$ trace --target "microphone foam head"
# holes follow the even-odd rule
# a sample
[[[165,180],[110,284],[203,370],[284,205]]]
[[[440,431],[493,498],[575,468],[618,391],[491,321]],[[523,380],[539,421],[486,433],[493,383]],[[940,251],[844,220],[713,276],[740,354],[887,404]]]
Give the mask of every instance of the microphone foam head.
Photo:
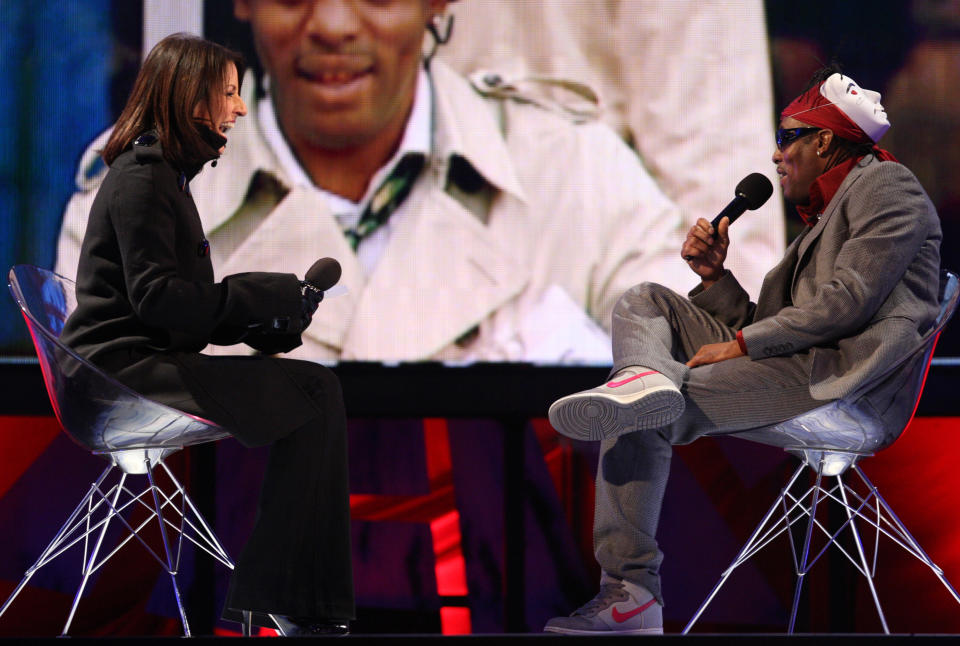
[[[306,273],[304,281],[321,291],[325,291],[334,286],[340,279],[342,270],[339,262],[332,258],[327,257],[317,260]]]
[[[764,204],[771,197],[773,190],[772,182],[765,175],[755,172],[747,176],[738,183],[735,190],[735,195],[744,199],[747,203],[749,210],[755,210]]]

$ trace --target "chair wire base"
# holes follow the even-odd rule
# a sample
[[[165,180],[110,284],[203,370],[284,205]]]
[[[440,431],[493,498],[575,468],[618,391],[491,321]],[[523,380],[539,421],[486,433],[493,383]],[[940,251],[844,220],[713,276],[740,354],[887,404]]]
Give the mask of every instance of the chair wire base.
[[[808,466],[806,462],[800,464],[751,536],[683,630],[687,635],[734,571],[784,532],[789,536],[794,570],[797,577],[787,632],[793,634],[803,584],[807,574],[831,545],[838,549],[867,581],[884,633],[890,633],[874,584],[880,535],[884,535],[927,566],[943,584],[956,602],[960,605],[960,596],[946,578],[941,568],[934,563],[913,537],[872,483],[855,462],[850,466],[868,492],[862,496],[838,474],[834,486],[826,484],[821,469],[816,469],[816,482],[797,498],[791,492],[795,483]],[[817,517],[817,509],[823,502],[825,507],[831,503],[842,505],[847,520],[833,533]],[[798,552],[791,528],[805,519],[806,523],[804,541]],[[869,557],[857,523],[873,533],[872,550]],[[856,550],[855,556],[837,540],[848,529]],[[811,557],[813,535],[826,536],[826,543]]]
[[[111,462],[100,475],[34,564],[25,573],[24,577],[0,609],[1,617],[37,571],[75,546],[82,544],[83,555],[81,579],[61,634],[68,634],[80,600],[90,577],[132,539],[136,539],[170,576],[174,594],[185,636],[191,636],[190,630],[176,578],[185,538],[231,570],[235,567],[233,562],[189,496],[162,459],[152,459],[145,454],[147,486],[138,492],[128,486],[128,475]],[[101,556],[107,531],[115,519],[122,524],[127,533],[105,556]],[[158,527],[162,546],[162,555],[140,535],[152,525]],[[156,482],[152,471],[159,466],[165,471],[173,490],[168,494]],[[119,475],[114,484],[107,487],[108,478],[116,468]],[[133,521],[133,511],[147,512],[146,519]],[[170,540],[170,529],[176,534],[175,546]]]

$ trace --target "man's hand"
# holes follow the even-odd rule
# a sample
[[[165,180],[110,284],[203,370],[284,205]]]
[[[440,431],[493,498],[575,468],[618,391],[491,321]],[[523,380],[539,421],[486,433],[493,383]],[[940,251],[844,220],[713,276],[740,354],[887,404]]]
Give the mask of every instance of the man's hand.
[[[736,339],[726,342],[707,344],[701,347],[691,359],[685,364],[691,368],[702,365],[706,365],[720,362],[726,360],[736,358],[744,355]]]
[[[692,271],[701,277],[704,288],[708,288],[722,276],[724,270],[723,266],[729,244],[728,230],[729,226],[729,219],[725,216],[719,224],[716,231],[707,220],[700,218],[694,226],[689,231],[681,249],[681,255],[687,262]]]

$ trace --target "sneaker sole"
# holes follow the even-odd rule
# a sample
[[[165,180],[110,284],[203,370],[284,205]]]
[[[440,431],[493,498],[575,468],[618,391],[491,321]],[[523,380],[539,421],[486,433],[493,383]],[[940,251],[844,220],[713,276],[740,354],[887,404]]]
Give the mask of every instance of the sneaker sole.
[[[612,395],[593,393],[588,394],[580,393],[561,398],[552,405],[548,413],[549,421],[558,432],[574,439],[596,441],[612,438],[629,432],[662,428],[672,423],[681,416],[685,408],[684,396],[675,388],[667,385],[646,390],[638,399],[624,400]]]
[[[592,630],[565,628],[548,626],[544,628],[544,632],[548,632],[560,634],[577,635],[611,635],[615,636],[622,635],[631,635],[650,634],[663,635],[663,628],[648,628],[617,630]]]

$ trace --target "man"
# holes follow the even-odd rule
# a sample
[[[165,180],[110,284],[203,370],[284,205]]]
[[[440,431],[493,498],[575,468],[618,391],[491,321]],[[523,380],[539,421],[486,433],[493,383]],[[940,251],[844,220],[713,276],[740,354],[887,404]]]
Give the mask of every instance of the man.
[[[501,91],[495,78],[476,79],[473,86],[436,60],[425,66],[420,49],[428,26],[442,15],[447,0],[389,0],[385,2],[236,0],[234,13],[251,25],[258,54],[266,71],[264,99],[255,99],[251,82],[245,88],[252,115],[231,132],[231,155],[191,184],[218,273],[225,275],[238,270],[303,271],[318,257],[331,256],[341,261],[347,294],[324,303],[292,356],[315,359],[392,360],[572,360],[610,357],[605,335],[616,298],[641,276],[669,283],[680,263],[668,249],[679,240],[679,215],[625,145],[600,123],[578,123]],[[89,178],[67,208],[59,247],[57,271],[72,276],[91,196],[100,176]]]
[[[875,144],[890,126],[878,96],[830,68],[815,75],[810,88],[782,112],[774,159],[785,198],[796,204],[808,226],[788,248],[782,261],[768,273],[756,304],[752,304],[730,271],[725,270],[729,221],[720,221],[717,231],[704,219],[691,229],[680,251],[702,283],[685,299],[660,285],[642,284],[625,293],[613,313],[613,374],[605,385],[557,400],[550,408],[550,420],[558,431],[573,438],[602,440],[594,528],[596,555],[603,571],[600,594],[569,617],[550,619],[545,630],[564,633],[663,632],[659,567],[663,556],[654,538],[671,457],[671,444],[687,443],[706,434],[728,434],[773,424],[843,396],[886,368],[931,325],[936,316],[941,232],[936,212],[914,176]],[[908,421],[913,406],[893,398],[901,384],[895,384],[871,401],[893,433]]]

